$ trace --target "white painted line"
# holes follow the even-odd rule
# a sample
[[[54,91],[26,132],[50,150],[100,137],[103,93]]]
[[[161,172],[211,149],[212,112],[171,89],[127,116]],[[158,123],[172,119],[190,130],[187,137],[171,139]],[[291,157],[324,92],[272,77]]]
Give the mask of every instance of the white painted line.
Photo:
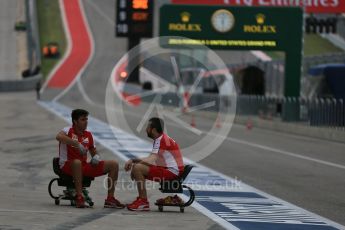
[[[87,103],[91,105],[96,106],[96,105],[89,97],[85,91],[85,90],[80,79],[78,79],[77,84],[79,90],[82,95],[82,96]]]
[[[90,39],[91,53],[86,62],[83,66],[79,71],[77,75],[74,79],[70,84],[69,86],[65,88],[62,92],[53,99],[53,101],[57,101],[61,98],[73,87],[76,82],[78,82],[88,65],[90,64],[94,56],[95,51],[94,44],[94,39],[91,33],[90,29],[89,24],[85,15],[85,13],[83,3],[81,0],[78,0],[82,17],[83,22],[87,32],[89,39]],[[59,0],[61,1],[63,0]]]
[[[227,140],[237,143],[253,147],[269,151],[274,152],[292,157],[301,159],[317,163],[328,166],[333,167],[340,169],[345,170],[345,166],[343,165],[338,164],[322,160],[302,155],[279,149],[266,146],[242,140],[241,140],[234,138],[226,137]],[[221,136],[216,134],[215,134],[211,133],[215,136]]]
[[[87,32],[90,39],[91,45],[91,54],[85,66],[85,69],[82,70],[82,72],[84,72],[86,68],[90,64],[95,54],[95,41],[93,36],[91,32],[90,26],[88,22],[88,20],[86,16],[84,4],[82,1],[80,1],[81,11],[84,23],[86,27]],[[77,84],[79,90],[86,101],[88,103],[92,105],[96,105],[95,104],[88,96],[85,91],[83,86],[82,85],[82,81],[81,83],[80,77],[78,77]]]
[[[261,190],[255,188],[249,185],[242,183],[241,184],[243,190],[248,190],[255,193],[268,198],[272,200],[282,204],[288,207],[309,215],[314,218],[318,219],[335,227],[341,229],[345,229],[345,226],[343,226],[333,221],[321,216],[294,205],[290,203],[279,198],[273,196]],[[200,164],[198,163],[193,163],[198,167],[202,167],[213,173],[222,177],[229,180],[234,180],[234,179],[222,173],[208,167]],[[192,207],[194,204],[193,202]]]
[[[194,202],[191,206],[204,215],[212,220],[216,222],[220,225],[226,229],[233,230],[240,230],[240,229],[232,225],[224,219],[215,214],[211,212],[207,209],[198,203],[196,202]],[[183,194],[179,196],[185,200],[188,200],[189,198]]]

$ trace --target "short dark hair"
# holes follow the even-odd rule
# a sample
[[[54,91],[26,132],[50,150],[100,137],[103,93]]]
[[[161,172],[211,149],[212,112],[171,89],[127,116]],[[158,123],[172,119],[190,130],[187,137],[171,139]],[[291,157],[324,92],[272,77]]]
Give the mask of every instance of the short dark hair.
[[[149,122],[151,128],[155,128],[156,129],[158,133],[163,133],[164,129],[164,122],[161,118],[155,117],[154,117],[150,119]]]
[[[77,120],[81,117],[84,116],[88,116],[89,114],[89,112],[83,109],[74,109],[71,114],[72,122],[73,123],[74,123],[73,121]]]

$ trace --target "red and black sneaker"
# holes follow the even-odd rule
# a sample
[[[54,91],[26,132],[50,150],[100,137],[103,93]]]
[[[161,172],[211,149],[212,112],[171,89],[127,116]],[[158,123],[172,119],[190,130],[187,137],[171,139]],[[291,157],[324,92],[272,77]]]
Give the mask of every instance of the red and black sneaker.
[[[125,208],[125,205],[121,203],[114,197],[109,198],[109,197],[105,200],[104,207],[105,208],[113,208],[120,209]]]
[[[85,201],[82,195],[77,195],[75,199],[76,207],[77,208],[84,208],[88,207],[85,203]]]
[[[144,198],[137,197],[137,199],[130,204],[127,205],[128,210],[135,211],[150,211],[149,203],[147,199],[142,199]]]

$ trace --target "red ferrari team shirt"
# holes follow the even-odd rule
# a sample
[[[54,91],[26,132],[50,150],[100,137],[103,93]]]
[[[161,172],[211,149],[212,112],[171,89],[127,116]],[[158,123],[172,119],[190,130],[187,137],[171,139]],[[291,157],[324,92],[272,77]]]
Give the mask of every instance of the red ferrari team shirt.
[[[160,166],[165,167],[170,171],[176,175],[179,175],[183,170],[184,166],[183,162],[183,158],[178,144],[170,137],[167,135],[163,133],[161,136],[154,140],[152,153],[157,154],[158,154],[158,158],[156,162],[157,166]]]
[[[79,151],[79,148],[65,144],[60,142],[59,145],[59,157],[60,159],[59,164],[61,169],[64,165],[66,161],[68,161],[78,159],[83,163],[86,163],[87,159],[87,154],[86,154],[82,156]],[[88,150],[89,150],[96,147],[95,146],[92,134],[88,131],[84,131],[82,135],[78,136],[75,132],[73,127],[65,127],[62,131],[69,137],[74,140],[78,141],[80,143]]]

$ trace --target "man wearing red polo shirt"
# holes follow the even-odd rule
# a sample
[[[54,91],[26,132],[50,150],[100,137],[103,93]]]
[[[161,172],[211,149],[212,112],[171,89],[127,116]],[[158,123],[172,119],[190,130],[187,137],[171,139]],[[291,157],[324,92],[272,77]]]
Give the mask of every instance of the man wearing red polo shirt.
[[[145,184],[146,179],[158,182],[162,180],[173,180],[179,177],[183,172],[184,167],[183,162],[183,158],[178,145],[174,140],[163,132],[164,128],[164,123],[162,119],[158,118],[151,118],[148,123],[146,130],[148,137],[154,140],[152,152],[149,156],[141,159],[132,159],[126,162],[125,169],[127,171],[131,170],[131,176],[137,183],[137,187],[139,195],[136,200],[127,206],[128,209],[134,211],[150,211],[149,204],[147,198],[147,194]]]
[[[124,208],[125,206],[118,201],[114,196],[115,187],[118,176],[118,162],[114,160],[102,161],[96,149],[91,132],[87,131],[88,119],[88,111],[81,109],[74,109],[71,114],[73,126],[65,128],[57,134],[56,138],[59,142],[59,164],[62,171],[68,175],[73,176],[76,192],[76,208],[84,208],[86,207],[84,199],[82,195],[82,180],[83,176],[92,177],[96,177],[108,174],[108,195],[103,206],[106,208]],[[87,153],[89,152],[92,158],[90,162],[87,162]]]

